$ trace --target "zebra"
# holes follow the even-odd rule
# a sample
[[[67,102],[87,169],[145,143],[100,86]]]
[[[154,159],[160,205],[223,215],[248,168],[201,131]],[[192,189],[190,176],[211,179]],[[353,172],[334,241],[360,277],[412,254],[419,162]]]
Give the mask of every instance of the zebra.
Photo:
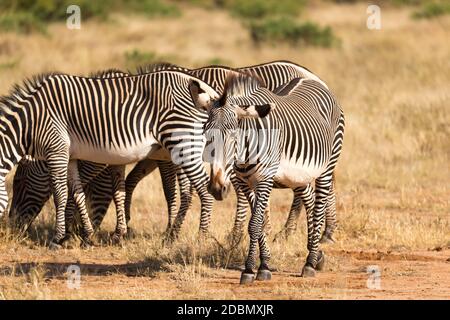
[[[9,214],[12,226],[17,229],[19,234],[26,232],[31,224],[50,197],[51,193],[50,186],[51,183],[47,165],[44,160],[37,160],[25,155],[19,163],[13,181],[13,191],[12,202]],[[93,229],[98,230],[111,201],[113,200],[111,186],[111,174],[107,166],[95,164],[91,162],[79,160],[78,165],[78,169],[87,199],[87,203],[91,209],[91,217]],[[174,217],[176,208],[176,186],[169,185],[174,181],[171,178],[172,170],[171,161],[146,159],[141,161],[142,163],[153,162],[160,170],[163,178],[162,181],[168,205],[169,213],[169,217]],[[128,76],[130,74],[117,69],[111,69],[90,74],[90,77],[109,78],[124,76]],[[73,227],[69,220],[73,219],[73,214],[71,211],[75,209],[73,204],[66,206],[66,229]],[[165,64],[156,64],[152,67],[152,71],[164,70]],[[125,206],[129,205],[129,201],[125,200]],[[125,208],[125,214],[129,213],[129,209]],[[129,221],[129,215],[126,215],[126,221]],[[127,180],[126,187],[130,185]],[[151,72],[149,67],[147,72]],[[144,169],[148,170],[150,166]]]
[[[24,156],[20,161],[15,173],[13,183],[13,195],[9,215],[11,224],[21,234],[26,231],[39,212],[50,197],[51,193],[50,187],[51,183],[47,166],[45,161],[41,160],[36,160],[29,156]],[[106,165],[100,165],[97,168],[96,164],[90,162],[80,161],[79,166],[80,177],[86,189],[88,180],[97,179],[91,188],[95,191],[91,193],[102,196],[96,198],[95,209],[106,211],[112,199],[110,174]],[[111,78],[119,76],[126,76],[129,74],[117,69],[108,69],[108,70],[92,73],[91,72],[90,77],[103,78]],[[66,207],[66,212],[74,208],[71,201]],[[66,229],[72,227],[70,223],[66,220]],[[86,190],[85,192],[89,200],[91,192]],[[105,192],[105,183],[107,186],[108,192]],[[95,222],[95,218],[93,222],[94,229],[96,229]],[[69,196],[68,201],[74,200]],[[70,218],[72,214],[66,215]]]
[[[12,203],[9,214],[11,225],[17,229],[21,235],[28,229],[32,222],[50,197],[51,193],[50,186],[50,178],[46,162],[42,160],[36,160],[26,155],[19,163],[13,182],[13,192]],[[78,164],[81,182],[84,186],[87,199],[87,203],[92,209],[92,224],[94,230],[98,230],[101,223],[110,203],[113,199],[111,188],[111,181],[109,169],[104,165],[97,166],[93,163],[80,160]],[[145,159],[142,163],[152,162],[160,169],[169,212],[169,226],[171,221],[170,217],[174,217],[176,208],[176,186],[170,186],[170,184],[176,181],[171,178],[172,170],[171,161]],[[90,77],[109,78],[124,76],[128,76],[130,74],[117,69],[111,69],[90,74]],[[66,228],[72,235],[72,220],[74,215],[72,211],[75,209],[71,201],[66,207]],[[151,70],[156,71],[164,69],[164,64],[155,64]],[[126,214],[126,221],[128,222],[130,216]],[[125,214],[129,212],[126,207]],[[130,202],[126,201],[125,206]]]
[[[201,79],[212,86],[218,93],[222,93],[227,76],[231,74],[243,72],[251,72],[258,76],[264,80],[269,90],[276,92],[280,92],[285,89],[290,80],[297,78],[303,78],[315,80],[328,89],[328,87],[325,82],[307,68],[286,60],[278,60],[246,67],[237,68],[233,68],[217,65],[208,66],[190,70],[174,65],[166,65],[165,67],[173,69],[181,69]],[[248,199],[236,183],[233,183],[237,198],[237,206],[234,225],[231,234],[232,243],[238,242],[242,235],[247,214],[247,207]],[[295,230],[302,203],[300,192],[294,192],[294,197],[288,218],[282,231],[277,234],[275,240],[284,237],[288,237]],[[331,190],[327,208],[327,221],[325,231],[321,240],[323,242],[334,242],[333,235],[334,231],[337,227],[334,189]],[[151,172],[142,170],[143,165],[138,165],[139,170],[132,170],[126,179],[134,182],[131,187],[127,189],[127,203],[130,207],[131,201],[132,193],[138,182]],[[188,204],[183,205],[183,201],[173,227],[172,232],[172,237],[178,233],[188,208]],[[138,73],[147,72],[146,66],[138,68]],[[187,190],[181,193],[189,195]],[[269,218],[268,210],[265,216]],[[274,186],[277,188],[284,188],[281,186]],[[313,192],[310,190],[305,190],[305,192]],[[231,178],[234,182],[233,174]]]
[[[210,189],[212,193],[222,193],[226,184],[230,184],[231,172],[234,172],[240,186],[247,195],[254,193],[251,209],[252,213],[249,225],[250,244],[244,270],[241,275],[240,284],[252,283],[255,278],[256,253],[259,246],[260,264],[255,280],[271,280],[271,272],[269,268],[270,253],[265,234],[262,230],[263,216],[270,194],[274,184],[289,187],[302,194],[302,200],[307,210],[308,240],[308,255],[301,274],[305,277],[315,276],[315,272],[323,267],[324,259],[323,251],[319,250],[320,233],[324,223],[324,215],[333,178],[333,174],[342,146],[345,125],[343,112],[332,93],[320,83],[314,80],[297,78],[291,81],[281,95],[275,94],[266,88],[263,83],[257,76],[249,74],[240,74],[228,76],[223,94],[208,110],[209,117],[204,127],[205,133],[208,139],[215,139],[216,154],[211,165]],[[313,181],[315,185],[315,193],[305,191],[313,189]]]
[[[67,190],[69,189],[80,212],[85,241],[89,242],[93,229],[85,207],[85,197],[79,176],[77,160],[85,160],[100,163],[108,163],[114,187],[113,197],[116,204],[117,214],[116,234],[121,235],[127,233],[123,208],[124,188],[124,164],[141,160],[148,157],[167,160],[177,160],[198,193],[203,204],[200,231],[208,228],[213,201],[206,189],[208,178],[201,158],[204,142],[201,125],[206,121],[206,115],[197,108],[210,103],[218,94],[206,83],[182,71],[168,71],[164,70],[137,76],[102,78],[86,78],[57,73],[42,75],[26,81],[22,87],[16,86],[10,95],[0,98],[0,217],[4,214],[8,201],[5,185],[5,176],[23,156],[28,155],[46,161],[50,175],[56,210],[55,234],[50,245],[58,247],[65,238],[65,209],[67,201]]]
[[[274,61],[267,63],[235,69],[222,66],[210,66],[191,70],[174,65],[166,64],[153,65],[138,68],[138,73],[147,73],[155,70],[172,69],[187,71],[212,85],[215,90],[220,93],[223,89],[226,77],[231,72],[248,71],[257,73],[268,83],[270,88],[276,92],[283,89],[286,82],[294,77],[298,77],[314,79],[326,86],[326,84],[310,71],[303,67],[288,61]],[[181,191],[181,205],[176,220],[174,215],[175,209],[176,185],[174,178],[176,170],[176,166],[170,162],[158,161],[146,159],[136,165],[126,178],[125,212],[127,224],[130,219],[130,213],[131,199],[134,189],[140,180],[153,171],[157,165],[160,169],[164,192],[167,202],[169,214],[166,235],[172,228],[172,236],[177,235],[190,204],[192,193],[189,186],[189,180],[178,171],[177,173]],[[100,195],[94,195],[99,187],[92,185],[93,197],[97,200],[92,203],[94,227],[99,227],[111,199],[108,193],[107,183],[97,180],[95,184],[99,183],[107,187],[99,190]],[[38,199],[45,196],[41,189],[34,195],[32,189],[17,193],[42,204],[39,206],[33,206],[29,205],[21,210],[16,210],[21,204],[31,202],[16,196],[16,189],[14,187],[12,208],[19,212],[32,211],[31,217],[36,216],[46,199]],[[243,193],[237,190],[238,203],[233,230],[230,238],[241,239],[247,208],[247,199]],[[296,223],[301,207],[301,197],[295,192],[290,212],[284,228],[275,239],[282,235],[287,236],[296,229]],[[27,188],[28,184],[33,185],[37,179],[40,183],[48,177],[47,169],[35,162],[36,168],[30,171],[29,181],[25,184],[16,184],[22,188]],[[335,211],[332,206],[327,209],[327,219],[326,230],[322,239],[326,241],[332,240],[332,235],[336,225]],[[83,175],[83,166],[80,166],[80,174]],[[33,167],[33,163],[27,165]]]

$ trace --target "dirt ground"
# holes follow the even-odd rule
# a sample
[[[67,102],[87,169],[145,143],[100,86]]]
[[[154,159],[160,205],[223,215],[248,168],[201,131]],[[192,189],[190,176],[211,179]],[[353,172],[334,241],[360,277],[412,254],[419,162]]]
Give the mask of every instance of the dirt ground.
[[[11,271],[19,275],[25,273],[32,279],[26,285],[18,290],[23,292],[22,298],[29,297],[31,292],[37,298],[64,298],[73,299],[89,297],[91,299],[116,298],[144,299],[215,298],[244,299],[450,299],[450,248],[439,248],[429,251],[389,251],[367,250],[355,251],[330,249],[326,251],[327,259],[332,259],[339,264],[339,271],[335,271],[328,266],[314,278],[301,278],[299,273],[281,270],[274,271],[272,280],[243,286],[238,284],[240,271],[236,269],[215,269],[209,272],[208,276],[197,281],[193,287],[191,283],[185,286],[175,279],[173,273],[153,270],[159,266],[152,261],[136,263],[129,263],[109,257],[99,258],[97,252],[102,249],[98,248],[88,252],[82,259],[74,259],[69,252],[63,255],[51,252],[47,255],[36,257],[31,264],[29,259],[19,258],[31,254],[30,249],[21,249],[22,253],[13,252],[0,255],[0,286],[5,286],[10,280]],[[81,271],[80,287],[71,287],[67,282],[74,278],[67,275],[67,267],[73,263],[79,264]],[[368,271],[368,266],[376,266],[380,272],[371,275]],[[39,275],[34,275],[35,268],[39,268],[44,278],[39,280]],[[150,276],[142,276],[143,271],[153,274]],[[14,292],[15,298],[20,298],[20,292]]]

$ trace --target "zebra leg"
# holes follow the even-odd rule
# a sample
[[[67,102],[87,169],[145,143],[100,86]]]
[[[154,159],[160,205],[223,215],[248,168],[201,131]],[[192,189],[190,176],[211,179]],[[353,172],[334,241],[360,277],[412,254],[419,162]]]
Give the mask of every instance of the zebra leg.
[[[58,152],[53,152],[47,155],[46,159],[50,177],[56,211],[55,228],[55,234],[49,245],[50,249],[59,249],[66,235],[65,224],[65,212],[68,195],[68,179],[67,181],[69,159],[68,148],[63,148]]]
[[[65,219],[66,229],[66,234],[65,241],[63,245],[66,248],[72,248],[76,246],[76,238],[78,235],[82,236],[82,229],[79,228],[82,224],[80,219],[80,215],[77,209],[76,204],[73,197],[69,194],[66,209],[66,215]]]
[[[87,210],[86,205],[86,198],[82,184],[80,180],[78,168],[78,160],[70,160],[68,167],[68,173],[69,177],[68,180],[70,193],[74,200],[77,208],[79,212],[82,226],[82,231],[81,235],[82,239],[82,246],[89,246],[93,244],[93,243],[91,238],[94,232]]]
[[[269,197],[264,213],[264,218],[263,229],[267,238],[270,234],[272,229],[272,227],[270,219],[270,199]]]
[[[65,212],[68,196],[67,174],[68,168],[68,152],[63,151],[59,154],[56,152],[47,156],[47,166],[49,171],[51,184],[54,198],[54,203],[56,211],[55,228],[55,234],[52,239],[49,246],[50,249],[59,249],[64,241],[66,236],[65,223]]]
[[[254,274],[253,270],[256,266],[256,254],[259,245],[260,257],[261,262],[256,279],[259,280],[271,280],[271,273],[269,268],[270,252],[266,239],[265,233],[263,229],[264,218],[264,214],[273,185],[272,179],[260,182],[255,189],[255,200],[252,207],[252,213],[249,224],[249,229],[250,243],[249,250],[245,265],[245,269],[241,275],[240,284],[252,283],[254,279]]]
[[[91,214],[92,223],[94,231],[98,231],[110,204],[113,199],[112,183],[111,174],[108,166],[101,171],[99,175],[94,178],[86,187],[85,190],[87,197],[89,201],[89,205]]]
[[[327,169],[327,173],[331,176],[331,184],[329,190],[329,195],[327,199],[326,226],[324,242],[327,238],[334,242],[332,235],[337,226],[336,215],[336,206],[335,183],[335,175],[334,171],[336,164],[342,150],[342,145],[344,134],[345,121],[344,116],[341,112],[338,129],[336,130],[333,142],[333,154],[330,162]]]
[[[171,227],[176,215],[177,205],[176,201],[177,193],[177,173],[176,166],[170,161],[157,161],[157,163],[160,173],[161,180],[165,197],[167,203],[168,213],[168,222],[165,233],[167,235],[170,231]]]
[[[201,210],[199,230],[199,234],[200,238],[204,238],[208,236],[212,210],[213,202],[213,196],[208,192],[207,188],[207,184],[209,180],[209,177],[203,165],[203,161],[199,161],[197,165],[193,168],[191,163],[191,166],[187,166],[183,163],[181,166],[182,171],[185,173],[191,186],[193,186],[199,197],[201,202]]]
[[[191,185],[197,193],[201,202],[201,212],[199,229],[199,233],[202,238],[207,235],[210,223],[213,203],[213,197],[208,191],[209,176],[207,173],[203,163],[203,151],[205,147],[205,141],[202,127],[195,125],[191,128],[186,128],[186,133],[178,132],[174,135],[162,143],[169,152],[172,162],[176,164],[188,178]],[[181,133],[183,133],[183,139],[179,139]]]
[[[288,218],[283,229],[275,236],[274,241],[278,241],[282,239],[287,240],[290,235],[292,235],[297,228],[297,222],[301,211],[302,203],[301,192],[303,192],[304,188],[295,188],[294,191],[294,197],[291,206]]]
[[[143,178],[149,174],[157,167],[157,163],[153,160],[149,159],[144,159],[146,160],[139,161],[128,175],[127,175],[125,183],[125,189],[126,193],[125,200],[125,214],[127,226],[131,218],[130,214],[131,210],[131,203],[133,192],[137,185]]]
[[[8,172],[9,171],[6,172],[0,171],[0,219],[2,218],[7,208],[8,204],[8,193],[6,187],[6,175]]]
[[[324,261],[324,254],[319,248],[319,244],[322,228],[325,222],[325,211],[327,199],[329,193],[331,182],[331,175],[324,175],[315,180],[315,188],[314,211],[309,207],[309,203],[304,199],[305,206],[307,209],[308,231],[308,247],[309,253],[305,264],[302,271],[302,276],[307,277],[311,277],[315,276],[315,269],[322,269]]]
[[[192,196],[193,192],[191,183],[187,177],[182,171],[181,169],[177,169],[177,174],[180,190],[180,207],[176,217],[173,223],[169,232],[167,233],[164,241],[170,243],[178,237],[180,230],[185,218],[186,214],[189,209],[192,202]]]
[[[335,241],[333,237],[334,232],[337,227],[336,210],[336,198],[334,184],[334,179],[327,198],[326,214],[325,221],[325,230],[323,234],[320,243],[334,243]]]
[[[211,220],[211,216],[213,204],[213,198],[211,194],[207,190],[207,185],[203,184],[202,186],[196,186],[196,190],[200,198],[201,204],[201,211],[199,231],[201,236],[206,236],[209,232],[209,228]]]
[[[113,189],[113,197],[116,209],[117,218],[116,225],[116,229],[112,237],[112,244],[118,244],[122,241],[123,236],[127,234],[127,225],[126,221],[124,204],[125,202],[125,165],[116,165],[114,166],[109,166],[110,173],[111,173]]]
[[[295,189],[296,192],[299,196],[302,202],[304,203],[306,211],[307,229],[308,239],[307,246],[308,250],[311,250],[314,238],[314,208],[315,202],[313,186],[309,185],[303,188],[299,188]],[[307,272],[303,271],[302,276],[314,276],[315,274],[314,269],[310,269],[308,268]]]
[[[234,224],[233,228],[228,237],[229,242],[231,243],[232,247],[236,246],[241,240],[243,236],[244,230],[244,224],[246,220],[248,204],[250,200],[247,198],[245,193],[239,185],[233,175],[231,180],[233,184],[235,191],[237,199],[237,205]]]
[[[68,196],[68,200],[66,205],[65,216],[65,222],[66,234],[70,239],[74,234],[78,234],[80,230],[76,220],[76,205],[73,198],[74,197]]]

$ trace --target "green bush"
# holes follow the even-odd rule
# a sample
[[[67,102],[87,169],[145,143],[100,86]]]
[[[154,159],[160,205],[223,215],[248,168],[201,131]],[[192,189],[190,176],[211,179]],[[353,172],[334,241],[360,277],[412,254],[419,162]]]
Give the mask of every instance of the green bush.
[[[441,2],[432,2],[424,4],[421,8],[413,14],[413,17],[418,19],[423,18],[427,18],[427,19],[443,15],[450,14],[450,3],[448,2],[443,1]]]
[[[79,0],[5,0],[0,1],[0,10],[4,12],[18,13],[25,12],[44,22],[45,21],[49,22],[53,21],[64,20],[68,16],[66,12],[68,6],[73,5],[78,5],[81,9],[82,18],[87,19],[94,17],[105,17],[110,9],[111,8],[111,4],[105,1]]]
[[[249,0],[243,1],[235,0],[233,1],[228,1],[226,5],[234,15],[238,16],[242,18],[251,19],[259,19],[271,16],[276,16],[280,15],[287,16],[294,16],[298,15],[301,11],[305,3],[305,0]]]
[[[254,22],[250,24],[250,30],[252,38],[255,42],[261,42],[265,41],[274,42],[286,41],[292,44],[305,44],[326,47],[332,46],[337,40],[330,27],[321,27],[316,24],[311,22],[299,23],[290,18],[274,18],[272,19],[268,19],[258,22]]]
[[[94,0],[0,0],[0,12],[2,12],[0,26],[2,30],[23,32],[40,31],[45,31],[45,23],[57,21],[65,21],[68,16],[66,11],[69,5],[78,5],[81,10],[81,17],[83,21],[93,18],[106,19],[111,12],[128,12],[142,14],[149,16],[176,16],[181,15],[178,7],[164,0],[110,0],[106,1]]]
[[[22,33],[25,34],[31,33],[33,31],[38,31],[44,33],[45,31],[45,25],[41,21],[31,14],[23,12],[17,13],[6,13],[0,15],[0,29],[1,31]]]

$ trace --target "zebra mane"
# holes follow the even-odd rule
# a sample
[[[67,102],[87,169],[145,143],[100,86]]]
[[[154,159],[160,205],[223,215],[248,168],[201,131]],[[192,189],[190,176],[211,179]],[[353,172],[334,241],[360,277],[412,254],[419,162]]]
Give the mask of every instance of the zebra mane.
[[[18,105],[17,100],[21,99],[25,99],[29,96],[41,86],[45,80],[52,76],[56,75],[60,75],[65,74],[60,72],[49,72],[47,73],[42,73],[37,75],[33,75],[32,77],[24,79],[21,85],[17,84],[18,83],[14,84],[8,95],[0,96],[0,115],[3,114],[5,110]]]
[[[89,77],[96,78],[108,78],[120,76],[124,76],[128,75],[128,73],[118,69],[112,68],[110,69],[97,71],[89,74]]]
[[[253,92],[262,87],[266,87],[265,82],[255,73],[253,73],[248,71],[242,72],[243,71],[235,73],[235,72],[229,74],[226,79],[222,96],[219,98],[220,106],[224,104],[227,96],[240,96],[247,95],[249,92]]]
[[[178,65],[167,62],[157,62],[159,63],[147,64],[149,65],[138,66],[135,73],[136,75],[140,75],[148,73],[160,71],[168,69],[173,70],[180,70],[185,71],[188,69],[178,66]]]

